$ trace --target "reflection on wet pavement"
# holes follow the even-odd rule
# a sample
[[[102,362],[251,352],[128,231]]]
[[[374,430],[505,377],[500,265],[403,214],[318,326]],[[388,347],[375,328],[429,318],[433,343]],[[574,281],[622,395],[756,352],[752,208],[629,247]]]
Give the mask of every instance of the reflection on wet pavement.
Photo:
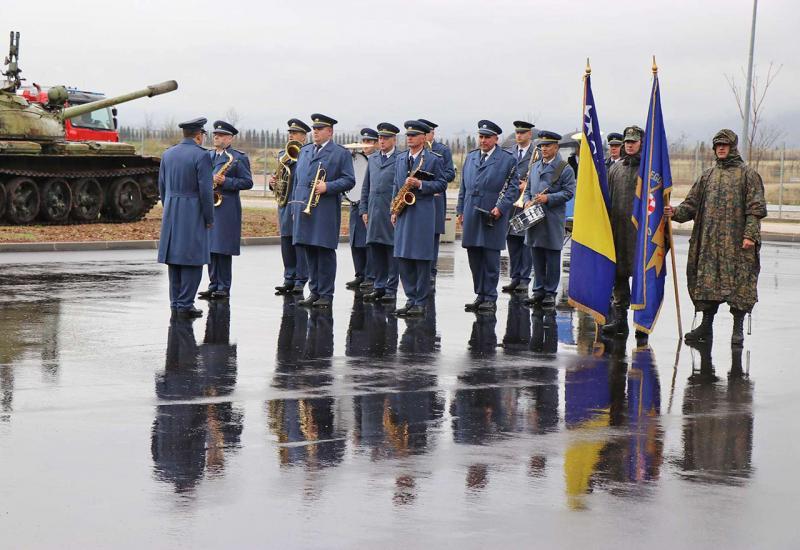
[[[502,298],[496,315],[469,315],[460,310],[470,284],[461,250],[445,246],[435,302],[422,319],[397,319],[388,308],[338,290],[332,312],[303,308],[295,296],[275,297],[263,289],[264,266],[280,263],[277,247],[250,247],[236,263],[235,296],[228,302],[205,303],[206,317],[195,322],[168,318],[165,273],[143,252],[8,256],[0,271],[5,291],[0,297],[0,484],[7,504],[0,506],[0,526],[16,547],[25,545],[43,506],[56,518],[38,544],[49,548],[65,541],[103,541],[110,546],[254,546],[323,547],[453,545],[472,547],[487,536],[501,544],[519,547],[522,535],[536,532],[543,546],[571,546],[593,541],[608,547],[640,528],[620,518],[640,518],[665,546],[779,547],[794,539],[789,517],[796,507],[796,427],[784,425],[795,406],[790,391],[797,383],[785,310],[799,305],[800,248],[764,247],[775,285],[764,289],[755,317],[756,330],[742,353],[725,348],[730,322],[719,322],[720,342],[708,347],[675,349],[674,312],[667,304],[649,346],[636,348],[634,342],[596,341],[593,321],[561,304],[555,311],[532,310],[517,296]],[[765,506],[776,511],[768,518],[743,530],[744,519]],[[223,519],[236,527],[223,537],[213,526]],[[340,260],[340,280],[348,275],[349,263]],[[129,528],[114,529],[122,516]]]

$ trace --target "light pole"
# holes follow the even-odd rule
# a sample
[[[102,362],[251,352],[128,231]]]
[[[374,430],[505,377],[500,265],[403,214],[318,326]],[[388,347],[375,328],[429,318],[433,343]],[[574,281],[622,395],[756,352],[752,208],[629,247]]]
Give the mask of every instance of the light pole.
[[[742,144],[744,148],[744,152],[745,160],[749,162],[750,149],[749,136],[750,110],[752,81],[754,44],[756,22],[757,4],[757,0],[754,0],[751,28],[749,49],[748,66],[745,94],[743,136]]]

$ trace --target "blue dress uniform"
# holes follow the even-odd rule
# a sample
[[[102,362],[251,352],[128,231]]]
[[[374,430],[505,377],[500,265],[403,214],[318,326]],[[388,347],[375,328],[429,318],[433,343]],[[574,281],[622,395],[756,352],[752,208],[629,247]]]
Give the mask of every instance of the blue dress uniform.
[[[390,208],[394,193],[395,165],[400,154],[394,149],[387,154],[378,151],[369,156],[367,168],[359,206],[359,213],[368,215],[366,242],[370,250],[371,268],[375,277],[374,292],[370,299],[384,299],[388,301],[396,296],[399,274],[399,264],[394,255],[394,239],[395,229],[391,222]],[[380,123],[378,127],[378,134],[393,136],[400,132],[397,127],[388,123]]]
[[[435,209],[434,194],[443,192],[447,185],[442,174],[442,159],[423,147],[417,157],[413,158],[408,150],[399,154],[395,166],[395,175],[392,197],[396,196],[410,173],[420,162],[419,155],[423,155],[421,170],[433,174],[433,180],[422,182],[422,187],[413,191],[416,198],[415,204],[406,207],[397,219],[394,236],[394,256],[399,260],[399,274],[407,299],[406,307],[399,309],[398,313],[406,314],[413,307],[418,306],[417,311],[424,309],[430,289],[430,272],[431,264],[434,259]],[[407,121],[405,125],[407,133],[427,133],[427,126],[417,121]]]
[[[534,298],[555,297],[560,279],[561,267],[561,251],[564,242],[566,214],[566,203],[574,196],[576,183],[573,170],[558,154],[547,164],[542,158],[531,167],[528,186],[526,190],[524,200],[529,202],[536,194],[547,193],[548,201],[542,205],[546,216],[541,222],[528,229],[526,237],[526,246],[532,247],[533,266],[535,278],[533,287]],[[540,143],[556,143],[561,139],[560,135],[553,132],[543,131],[539,133]],[[556,181],[551,181],[560,172]]]
[[[296,168],[296,178],[293,193],[294,206],[293,217],[293,243],[304,248],[308,260],[310,295],[307,305],[325,298],[319,305],[329,305],[334,293],[336,269],[336,251],[339,240],[339,229],[341,225],[341,193],[350,189],[355,185],[355,181],[352,157],[349,151],[331,140],[326,143],[318,145],[310,144],[302,148]],[[312,209],[310,214],[303,213],[312,191],[312,184],[319,167],[326,171],[327,191],[319,197],[318,205]],[[314,125],[332,126],[337,121],[323,115],[313,114]]]
[[[281,251],[284,268],[283,285],[275,288],[277,294],[282,294],[290,292],[301,294],[308,279],[308,269],[306,257],[303,250],[293,244],[293,216],[294,208],[291,202],[282,207],[278,207],[279,230],[281,241]],[[288,121],[288,131],[308,133],[312,129],[299,119],[293,118]],[[288,199],[292,201],[292,191],[295,187],[296,173],[296,162],[288,161],[288,165],[290,169]],[[281,150],[278,155],[279,159],[284,155],[285,150]]]
[[[360,215],[359,201],[361,197],[361,192],[356,196],[347,195],[350,199],[349,232],[349,240],[355,275],[355,279],[347,283],[347,287],[355,289],[365,280],[374,278],[368,263],[368,250],[366,238],[367,228]],[[378,134],[376,130],[369,128],[363,128],[360,132],[361,140],[378,140]],[[355,169],[355,161],[359,158],[367,160],[366,156],[362,151],[353,152],[355,175],[359,183],[363,186],[365,174],[360,174]]]
[[[509,275],[512,282],[502,290],[515,291],[522,291],[526,292],[530,282],[532,269],[532,258],[531,249],[525,246],[525,232],[515,232],[510,229],[506,241],[507,241],[509,260]],[[517,163],[517,173],[522,180],[527,177],[528,169],[535,150],[535,144],[531,141],[526,150],[521,151],[518,144],[507,150],[514,156]],[[514,121],[515,131],[533,131],[533,124],[523,121]],[[514,206],[509,215],[509,220],[518,214],[523,210]],[[515,201],[520,196],[516,195]]]
[[[164,152],[159,171],[159,190],[163,211],[157,261],[169,265],[170,299],[172,309],[183,315],[194,316],[198,310],[193,307],[194,299],[202,277],[202,267],[210,261],[209,231],[206,227],[214,222],[214,212],[212,192],[212,165],[207,150],[201,147],[191,138],[185,138],[178,144]],[[180,124],[180,128],[204,131],[205,117]]]
[[[435,255],[431,266],[432,284],[435,284],[435,280],[438,273],[437,265],[439,252],[440,239],[441,235],[445,233],[445,226],[447,203],[446,187],[442,193],[437,193],[434,197],[436,208],[435,239],[434,243]],[[435,154],[439,155],[443,162],[443,177],[447,185],[455,179],[455,169],[452,158],[452,153],[447,145],[441,142],[435,141],[430,142],[430,148]],[[427,125],[432,129],[436,129],[438,125],[426,119],[417,119],[422,123]]]
[[[499,277],[500,251],[505,248],[510,212],[517,193],[518,186],[517,163],[512,155],[496,145],[492,150],[486,153],[478,149],[471,151],[465,160],[458,200],[457,213],[463,216],[462,227],[462,247],[467,249],[476,300],[469,308],[475,307],[484,302],[496,303]],[[490,121],[480,120],[478,132],[487,135],[499,135],[502,131],[500,127]],[[501,213],[500,219],[489,221],[487,215],[478,210],[490,211],[497,206]]]
[[[224,152],[209,151],[209,156],[212,160],[213,170],[215,174],[229,161],[228,154],[234,157],[225,175],[225,179],[220,189],[223,203],[215,209],[215,223],[210,232],[210,241],[211,258],[209,266],[209,276],[210,282],[208,290],[212,293],[211,297],[225,297],[229,294],[232,282],[232,256],[240,254],[242,211],[239,191],[253,188],[253,184],[249,160],[246,154],[229,146]],[[223,121],[215,121],[213,132],[234,135],[238,134],[238,129]]]

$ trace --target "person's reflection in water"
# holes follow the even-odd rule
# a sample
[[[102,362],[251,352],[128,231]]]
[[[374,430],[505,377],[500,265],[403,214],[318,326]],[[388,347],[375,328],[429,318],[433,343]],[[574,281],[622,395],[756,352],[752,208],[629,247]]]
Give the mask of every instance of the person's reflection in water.
[[[495,314],[476,314],[473,322],[471,334],[468,343],[468,347],[473,357],[495,356],[497,345],[496,327],[497,321]]]
[[[355,296],[348,329],[346,342],[345,355],[349,357],[363,357],[378,358],[394,355],[397,349],[398,336],[397,325],[397,319],[381,302],[364,302],[359,295]]]
[[[531,338],[531,320],[529,308],[524,304],[522,297],[514,293],[509,300],[506,329],[503,339],[503,346],[505,353],[510,354],[528,350]]]
[[[157,477],[174,485],[176,492],[185,492],[195,487],[206,471],[210,474],[222,474],[226,451],[238,449],[243,425],[243,413],[229,402],[219,402],[217,398],[231,393],[237,380],[236,346],[229,343],[230,311],[227,302],[210,304],[204,343],[197,347],[191,321],[177,318],[170,321],[167,346],[165,372],[156,379],[156,395],[163,400],[181,400],[198,399],[204,403],[179,403],[158,405],[152,431],[151,450]]]
[[[400,340],[399,347],[400,352],[405,355],[419,355],[428,356],[436,352],[439,348],[440,337],[436,334],[436,310],[435,301],[430,300],[426,308],[423,318],[404,317],[406,324],[406,328]],[[429,356],[416,359],[428,360]]]
[[[539,307],[535,307],[531,314],[532,326],[532,334],[530,342],[530,350],[536,352],[550,354],[556,353],[558,348],[558,326],[556,320],[556,315],[554,311],[546,311]]]
[[[683,436],[684,453],[682,467],[684,474],[690,479],[708,483],[732,484],[736,485],[744,483],[752,474],[753,427],[754,423],[752,407],[753,397],[752,383],[742,370],[742,348],[732,348],[732,363],[726,386],[720,382],[714,371],[710,343],[697,346],[700,356],[700,369],[692,373],[684,393],[683,406],[684,421]]]
[[[390,369],[381,369],[373,362],[360,366],[365,372],[356,373],[357,388],[369,392],[379,389],[379,393],[368,393],[353,397],[355,424],[353,436],[356,452],[368,452],[371,460],[403,459],[411,456],[425,453],[428,447],[430,426],[443,415],[444,399],[436,392],[430,389],[436,385],[436,377],[430,370],[430,360],[425,358],[436,348],[435,333],[423,334],[427,330],[435,330],[435,318],[415,320],[408,319],[400,349],[408,355],[423,354],[418,360]],[[397,319],[379,304],[366,304],[364,331],[350,330],[348,336],[351,354],[357,351],[373,357],[382,357],[395,352],[397,344]],[[401,471],[396,478],[392,500],[395,505],[411,505],[416,499],[417,483],[415,472]],[[351,317],[351,329],[360,325]],[[354,304],[353,317],[359,316],[359,310]],[[381,391],[390,388],[394,391]]]
[[[345,448],[345,439],[335,424],[335,403],[333,397],[294,397],[286,399],[274,399],[267,403],[269,429],[277,437],[279,458],[281,466],[303,466],[312,471],[341,463]],[[278,338],[278,358],[273,386],[297,394],[319,393],[332,384],[330,371],[333,352],[333,321],[332,312],[314,309],[309,313],[303,308],[296,306],[297,299],[290,295],[284,298],[284,308]],[[315,497],[318,489],[312,487],[306,492],[306,496]]]

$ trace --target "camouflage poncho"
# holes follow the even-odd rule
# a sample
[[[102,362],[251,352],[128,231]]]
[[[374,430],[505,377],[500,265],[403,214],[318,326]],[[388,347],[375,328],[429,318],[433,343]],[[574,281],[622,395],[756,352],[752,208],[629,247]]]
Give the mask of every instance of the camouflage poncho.
[[[736,147],[738,138],[732,130],[721,130],[714,138],[715,143],[720,139],[727,140],[731,146],[730,155],[725,159],[717,159],[715,166],[704,172],[692,187],[684,202],[676,208],[673,218],[677,223],[694,220],[687,264],[688,289],[693,302],[708,301],[727,302],[731,307],[749,312],[757,301],[757,282],[760,269],[760,221],[767,213],[762,180],[759,174],[745,164]],[[741,248],[744,237],[754,241],[757,246],[747,250]]]

